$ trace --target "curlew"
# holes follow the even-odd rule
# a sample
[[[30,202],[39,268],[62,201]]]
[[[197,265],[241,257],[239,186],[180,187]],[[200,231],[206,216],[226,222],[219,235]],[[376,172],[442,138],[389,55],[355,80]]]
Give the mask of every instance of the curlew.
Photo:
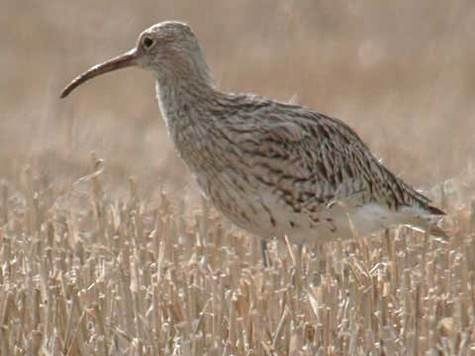
[[[119,56],[93,67],[73,80],[61,94],[62,99],[85,81],[104,73],[131,66],[137,66],[151,71],[156,79],[156,89],[160,110],[169,134],[179,155],[194,175],[204,194],[223,215],[242,228],[262,238],[287,236],[290,240],[299,244],[307,242],[323,242],[358,235],[362,236],[393,225],[410,225],[440,236],[445,233],[433,223],[445,212],[429,204],[430,200],[407,184],[384,166],[370,151],[367,146],[349,126],[340,120],[301,106],[280,102],[250,94],[237,94],[220,91],[214,84],[198,40],[188,25],[178,22],[163,22],[150,27],[141,33],[134,48]]]

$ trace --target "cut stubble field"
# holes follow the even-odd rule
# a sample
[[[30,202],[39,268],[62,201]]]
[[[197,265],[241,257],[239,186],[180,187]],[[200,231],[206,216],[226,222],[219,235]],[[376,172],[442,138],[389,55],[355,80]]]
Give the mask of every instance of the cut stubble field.
[[[92,172],[61,191],[55,191],[28,166],[21,175],[22,186],[14,188],[5,182],[2,187],[0,242],[0,351],[2,355],[23,354],[79,355],[136,354],[214,355],[231,354],[279,355],[384,354],[424,354],[428,351],[450,355],[467,355],[475,350],[475,294],[473,289],[475,274],[474,216],[469,208],[452,208],[445,224],[451,237],[448,241],[441,241],[403,227],[371,237],[331,243],[321,247],[305,246],[301,255],[288,241],[273,241],[269,251],[270,267],[263,267],[257,240],[232,228],[204,201],[193,204],[180,195],[163,193],[159,199],[148,198],[134,179],[129,179],[129,196],[121,200],[108,192],[107,166],[95,157]]]

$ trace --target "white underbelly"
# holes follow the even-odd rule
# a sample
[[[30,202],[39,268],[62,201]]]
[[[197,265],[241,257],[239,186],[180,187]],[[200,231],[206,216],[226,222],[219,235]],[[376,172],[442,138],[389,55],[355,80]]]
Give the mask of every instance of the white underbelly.
[[[318,222],[310,218],[306,212],[294,213],[291,208],[284,208],[278,205],[274,205],[271,209],[273,221],[270,221],[268,214],[265,212],[255,215],[252,223],[247,223],[240,220],[236,221],[233,217],[229,216],[236,224],[253,233],[263,238],[269,238],[273,237],[282,238],[284,235],[288,237],[290,241],[300,244],[305,243],[322,243],[331,241],[362,237],[368,236],[370,234],[391,226],[405,223],[403,216],[375,203],[371,203],[363,206],[350,209],[334,206],[331,208],[324,208],[318,212]]]
[[[274,237],[281,238],[285,235],[294,243],[318,243],[364,236],[393,225],[405,223],[403,214],[392,211],[377,203],[371,203],[357,207],[348,207],[340,203],[335,203],[330,207],[321,207],[316,213],[311,213],[303,209],[297,212],[272,192],[265,188],[252,190],[248,189],[242,190],[226,187],[216,187],[216,180],[212,183],[202,176],[198,178],[199,185],[218,210],[236,225],[262,238],[270,238]]]

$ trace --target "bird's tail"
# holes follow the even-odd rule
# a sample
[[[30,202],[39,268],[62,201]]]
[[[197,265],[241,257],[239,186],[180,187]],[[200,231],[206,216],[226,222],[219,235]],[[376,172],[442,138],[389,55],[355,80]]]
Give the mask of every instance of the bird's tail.
[[[425,209],[430,215],[439,216],[443,216],[447,214],[442,210],[438,208],[431,205],[427,205],[425,208]]]
[[[447,234],[442,228],[437,225],[440,220],[446,213],[442,210],[436,207],[427,204],[424,208],[409,208],[405,211],[410,214],[407,225],[413,228],[427,233],[435,237],[441,238],[445,240],[449,238]]]

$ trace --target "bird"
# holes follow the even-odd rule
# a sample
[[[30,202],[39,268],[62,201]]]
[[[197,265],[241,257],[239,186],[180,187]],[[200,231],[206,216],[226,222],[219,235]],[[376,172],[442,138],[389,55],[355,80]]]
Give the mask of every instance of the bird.
[[[156,93],[160,111],[170,138],[178,154],[195,177],[205,197],[231,222],[263,240],[271,238],[286,238],[297,244],[320,243],[363,236],[394,226],[405,225],[427,232],[435,236],[447,236],[437,223],[445,212],[431,204],[430,200],[384,166],[355,131],[343,121],[307,107],[275,100],[254,94],[225,92],[219,89],[213,79],[198,38],[188,24],[177,21],[166,21],[154,25],[143,31],[132,49],[120,55],[95,66],[75,78],[61,93],[61,98],[68,96],[75,88],[96,76],[123,68],[135,66],[151,71],[156,80]]]

